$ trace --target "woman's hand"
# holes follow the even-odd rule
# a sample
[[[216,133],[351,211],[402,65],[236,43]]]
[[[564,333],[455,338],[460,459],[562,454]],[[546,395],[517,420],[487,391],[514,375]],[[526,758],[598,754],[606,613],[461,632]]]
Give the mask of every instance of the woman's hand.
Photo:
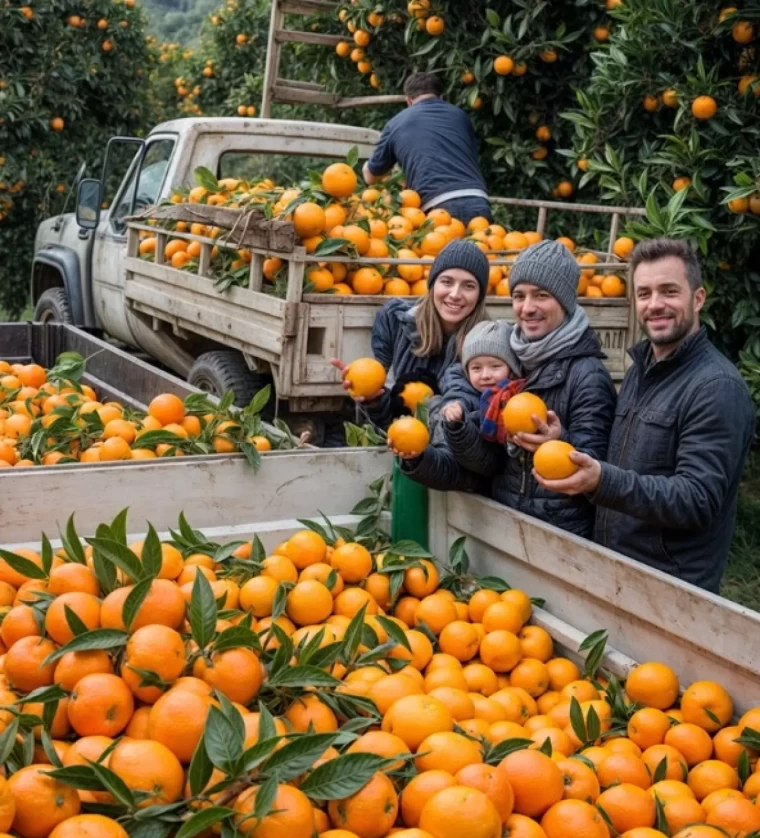
[[[562,428],[561,421],[555,412],[549,410],[546,422],[541,421],[539,417],[535,415],[531,417],[537,428],[537,432],[532,434],[523,432],[514,435],[509,438],[510,441],[527,451],[531,452],[535,452],[539,446],[545,442],[561,438]]]
[[[447,422],[459,422],[463,421],[464,415],[463,405],[459,401],[454,401],[444,406],[440,412],[443,419]]]
[[[420,456],[422,452],[415,452],[403,453],[394,448],[389,441],[388,446],[392,453],[401,460],[409,460],[414,459]]]
[[[342,379],[342,385],[345,391],[350,391],[351,386],[350,383],[347,379],[348,371],[348,365],[338,358],[333,358],[330,362],[332,366],[333,366],[340,371]],[[347,393],[356,403],[370,403],[376,400],[382,393],[382,388],[378,393],[371,397],[358,396],[353,395],[349,392]]]

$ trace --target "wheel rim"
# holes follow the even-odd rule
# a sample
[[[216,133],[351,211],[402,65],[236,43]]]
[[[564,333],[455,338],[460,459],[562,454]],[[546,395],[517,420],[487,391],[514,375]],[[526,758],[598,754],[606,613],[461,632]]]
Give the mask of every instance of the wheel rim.
[[[199,389],[204,392],[221,398],[222,394],[216,386],[214,381],[204,376],[200,376],[193,379],[190,383]]]

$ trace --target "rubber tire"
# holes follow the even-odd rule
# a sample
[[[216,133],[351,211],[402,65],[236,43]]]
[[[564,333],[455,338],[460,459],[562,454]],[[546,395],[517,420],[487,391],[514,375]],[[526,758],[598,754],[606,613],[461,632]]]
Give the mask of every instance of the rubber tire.
[[[188,375],[187,380],[191,385],[220,398],[231,389],[235,395],[235,406],[244,407],[248,405],[257,391],[271,382],[271,377],[262,374],[252,373],[248,368],[242,355],[234,350],[217,350],[204,353],[197,358]]]
[[[68,324],[73,324],[74,321],[70,305],[65,289],[60,287],[56,287],[45,290],[40,296],[35,307],[33,318],[35,322],[54,322]]]

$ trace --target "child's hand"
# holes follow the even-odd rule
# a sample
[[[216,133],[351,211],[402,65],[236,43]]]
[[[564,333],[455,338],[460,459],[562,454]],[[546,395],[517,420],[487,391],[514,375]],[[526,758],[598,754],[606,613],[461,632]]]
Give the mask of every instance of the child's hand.
[[[537,433],[531,434],[522,432],[510,437],[509,441],[530,452],[535,452],[540,445],[550,440],[560,439],[562,431],[561,421],[555,412],[549,410],[546,422],[542,422],[537,415],[533,415],[532,418],[537,427]]]
[[[462,404],[458,401],[454,401],[444,406],[441,410],[441,417],[448,422],[461,422],[464,417],[464,412]]]

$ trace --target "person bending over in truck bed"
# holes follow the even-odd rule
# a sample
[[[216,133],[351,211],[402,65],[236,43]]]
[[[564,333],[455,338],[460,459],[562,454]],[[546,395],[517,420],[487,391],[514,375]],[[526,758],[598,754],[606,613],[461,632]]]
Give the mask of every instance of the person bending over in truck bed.
[[[580,469],[563,481],[546,481],[536,477],[547,490],[589,499],[597,508],[595,538],[600,544],[714,593],[718,593],[735,524],[739,483],[744,463],[754,432],[754,411],[747,387],[733,364],[710,343],[698,317],[706,298],[698,258],[686,242],[666,239],[639,242],[631,258],[634,298],[639,325],[648,338],[628,350],[634,363],[623,378],[607,457],[580,453],[570,455]]]
[[[474,325],[488,318],[485,302],[489,271],[489,264],[484,254],[471,242],[455,239],[442,249],[432,264],[428,278],[428,294],[421,300],[398,298],[391,300],[379,310],[373,326],[371,342],[373,355],[389,373],[389,385],[372,398],[359,398],[370,420],[379,428],[386,429],[397,415],[391,389],[391,380],[398,383],[422,380],[432,385],[435,392],[440,392],[440,383],[445,372],[458,360],[465,337]],[[346,363],[334,358],[332,363],[346,376]]]
[[[428,399],[428,423],[432,443],[420,454],[400,455],[398,451],[393,451],[400,459],[402,472],[416,482],[439,491],[478,491],[487,494],[487,482],[459,465],[460,450],[449,438],[449,430],[461,423],[470,423],[480,433],[482,417],[487,423],[494,394],[517,393],[525,382],[519,378],[520,363],[510,345],[512,327],[504,321],[484,321],[473,327],[464,340],[461,364],[454,365],[443,378],[441,395]]]
[[[568,497],[545,488],[537,482],[532,469],[532,453],[546,440],[562,438],[580,450],[598,457],[605,457],[615,409],[615,388],[602,360],[605,356],[585,312],[576,302],[580,268],[570,253],[562,244],[547,239],[522,251],[513,265],[509,279],[516,321],[510,343],[527,378],[523,389],[540,397],[549,409],[548,422],[539,424],[536,434],[501,435],[493,442],[483,437],[471,423],[462,422],[448,430],[449,441],[457,447],[460,466],[492,479],[491,496],[499,502],[584,537],[591,537],[595,509],[585,497]]]
[[[465,224],[478,215],[492,220],[486,185],[479,167],[477,138],[468,115],[458,107],[442,100],[443,83],[437,75],[429,73],[415,73],[405,81],[404,90],[408,107],[387,123],[371,157],[363,167],[364,180],[370,185],[376,183],[398,163],[404,174],[408,187],[418,192],[422,200],[422,210],[426,212],[434,208],[442,208]]]

